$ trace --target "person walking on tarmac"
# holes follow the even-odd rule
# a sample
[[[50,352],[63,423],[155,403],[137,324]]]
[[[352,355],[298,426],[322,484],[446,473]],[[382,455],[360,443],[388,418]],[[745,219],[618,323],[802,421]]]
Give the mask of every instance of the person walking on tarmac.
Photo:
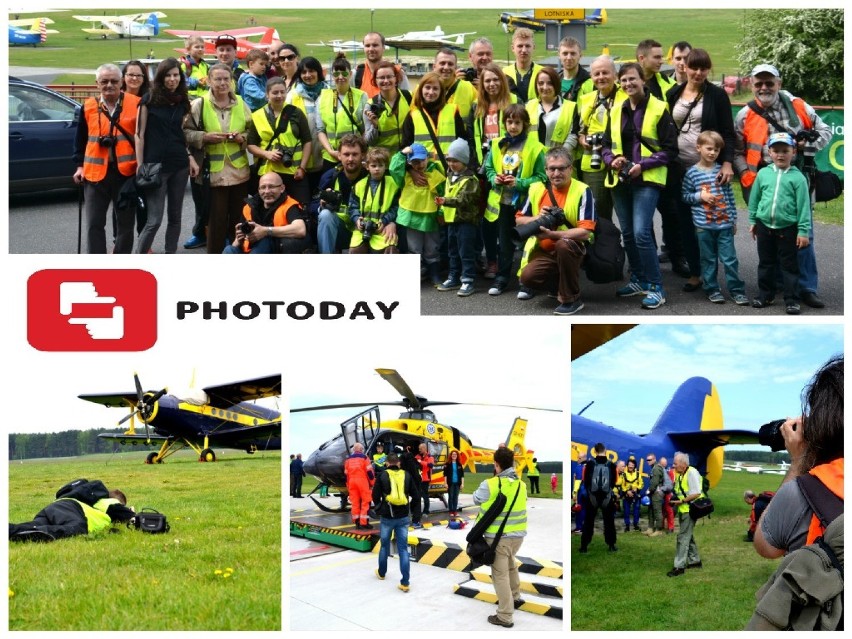
[[[346,460],[344,464],[344,470],[351,507],[352,520],[357,530],[370,530],[368,515],[371,499],[371,491],[375,478],[372,466],[364,453],[364,445],[357,441],[353,446],[352,453]]]
[[[533,458],[527,473],[530,482],[530,486],[529,495],[540,494],[539,482],[540,474],[537,464],[537,458]]]
[[[412,527],[416,529],[422,528],[421,517],[420,482],[420,466],[411,450],[411,445],[406,445],[404,449],[400,446],[396,446],[395,451],[399,454],[401,468],[409,475],[414,483],[415,491],[412,495],[411,507]]]
[[[527,518],[526,507],[527,493],[525,483],[519,479],[513,467],[514,457],[510,449],[503,447],[496,450],[493,455],[496,476],[483,481],[473,494],[473,502],[481,507],[478,518],[484,515],[501,492],[506,496],[506,506],[484,533],[484,538],[491,544],[499,529],[503,526],[503,532],[494,550],[496,557],[492,566],[492,579],[498,599],[498,613],[488,617],[488,623],[509,628],[513,627],[513,611],[525,603],[520,596],[520,580],[515,557],[527,533]]]
[[[395,452],[387,455],[387,466],[385,471],[380,474],[373,488],[372,497],[380,516],[380,548],[376,576],[383,581],[387,573],[387,561],[390,554],[390,538],[392,532],[396,540],[400,565],[401,579],[399,589],[407,593],[410,589],[410,555],[408,545],[408,530],[410,519],[410,505],[419,502],[417,484],[410,474],[400,468],[400,458]]]

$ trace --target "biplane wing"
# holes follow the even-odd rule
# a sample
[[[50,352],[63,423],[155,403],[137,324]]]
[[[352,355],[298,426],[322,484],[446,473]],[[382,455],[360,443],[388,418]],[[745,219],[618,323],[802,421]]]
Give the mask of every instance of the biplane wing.
[[[280,438],[281,434],[281,420],[277,421],[250,427],[230,428],[226,430],[213,430],[208,435],[210,444],[225,447],[240,448],[242,444],[273,438]]]
[[[138,400],[137,394],[134,390],[130,392],[105,394],[82,394],[77,396],[81,399],[109,407],[123,407],[134,406]]]
[[[281,391],[281,375],[272,375],[263,377],[213,386],[208,386],[203,389],[209,398],[209,405],[218,408],[227,408],[244,401],[280,395]]]
[[[151,442],[155,442],[159,443],[175,438],[153,434],[148,437],[141,435],[130,435],[119,433],[102,433],[98,435],[98,437],[104,439],[116,441],[123,444],[147,444]]]
[[[185,29],[169,29],[165,32],[177,37],[186,38],[196,36],[201,37],[206,40],[215,40],[221,35],[231,35],[237,38],[245,38],[255,36],[264,36],[268,30],[268,27],[262,26],[258,26],[218,31],[193,30]]]

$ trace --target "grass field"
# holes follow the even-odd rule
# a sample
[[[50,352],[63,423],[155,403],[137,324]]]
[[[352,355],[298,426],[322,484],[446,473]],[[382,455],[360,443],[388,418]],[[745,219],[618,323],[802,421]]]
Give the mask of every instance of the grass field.
[[[774,571],[779,561],[761,558],[749,543],[742,541],[748,526],[749,507],[742,500],[743,490],[776,490],[783,478],[779,476],[726,471],[720,484],[710,492],[716,512],[696,525],[695,537],[704,567],[671,579],[665,575],[673,566],[676,534],[650,538],[640,533],[622,533],[623,523],[618,515],[616,521],[618,553],[609,553],[598,529],[586,555],[578,554],[580,535],[571,535],[571,630],[741,630],[750,618],[755,606],[754,594]],[[647,520],[643,507],[643,529]]]
[[[165,535],[149,535],[121,526],[112,534],[76,537],[47,544],[9,544],[9,630],[281,630],[281,453],[229,454],[215,463],[200,464],[194,453],[170,457],[164,465],[145,466],[142,452],[118,455],[101,455],[61,460],[14,462],[9,465],[9,521],[26,522],[54,498],[57,488],[76,478],[101,479],[109,487],[120,487],[137,510],[149,506],[167,515],[171,530]]]

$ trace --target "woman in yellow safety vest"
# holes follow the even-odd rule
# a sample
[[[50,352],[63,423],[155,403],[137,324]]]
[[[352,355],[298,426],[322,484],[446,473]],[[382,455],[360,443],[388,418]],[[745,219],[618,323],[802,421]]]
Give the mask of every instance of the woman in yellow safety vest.
[[[547,148],[563,146],[573,153],[577,143],[578,119],[576,102],[563,99],[559,93],[561,81],[556,71],[551,67],[546,67],[539,71],[534,79],[534,85],[536,97],[525,104],[530,117],[531,124],[530,133],[538,136],[539,141]]]
[[[292,104],[304,112],[307,118],[312,137],[312,146],[306,167],[308,175],[309,187],[312,195],[319,190],[319,182],[324,172],[322,154],[322,146],[319,141],[316,126],[319,108],[319,99],[321,91],[326,88],[324,73],[322,66],[315,57],[307,56],[300,61],[296,73],[295,84],[291,86],[286,98],[286,104]]]
[[[401,142],[402,149],[416,143],[422,144],[427,150],[431,159],[438,161],[446,172],[446,154],[451,143],[458,138],[468,139],[463,121],[456,104],[448,104],[443,86],[437,73],[429,72],[423,76],[413,96],[411,108],[403,123]]]
[[[350,86],[351,65],[343,52],[339,52],[332,64],[331,71],[334,86],[323,90],[320,94],[318,106],[318,116],[316,124],[317,138],[322,148],[323,167],[325,171],[336,166],[339,161],[338,154],[339,140],[346,134],[364,135],[364,110],[367,100],[367,94]]]
[[[205,155],[199,178],[203,183],[209,183],[209,217],[207,233],[207,253],[221,253],[225,246],[233,241],[236,225],[240,220],[240,213],[248,190],[249,166],[246,152],[248,124],[251,120],[251,112],[239,96],[235,95],[232,88],[232,70],[225,65],[220,63],[211,67],[208,75],[209,95],[193,101],[190,114],[184,123],[188,146],[197,149],[203,149]]]
[[[631,273],[631,280],[616,292],[618,297],[643,296],[641,307],[647,309],[657,309],[666,301],[653,233],[653,218],[661,192],[666,184],[667,166],[678,154],[677,131],[666,102],[646,94],[642,68],[638,63],[629,63],[622,66],[618,73],[619,82],[628,99],[614,103],[610,112],[609,125],[604,135],[602,154],[603,160],[612,170],[606,184],[613,189],[613,197]]]
[[[287,92],[285,79],[278,77],[273,77],[268,81],[266,89],[267,105],[253,113],[248,132],[248,143],[247,150],[255,156],[255,162],[260,164],[258,176],[273,171],[281,175],[287,193],[305,207],[309,203],[311,194],[308,186],[306,166],[311,153],[312,141],[309,124],[304,112],[291,105],[284,105]]]
[[[482,167],[492,140],[502,138],[506,133],[503,123],[503,112],[509,105],[517,102],[517,97],[510,90],[507,78],[498,65],[490,63],[481,68],[473,124],[473,146],[476,153],[476,163],[470,163]],[[490,219],[485,218],[482,224],[482,232],[487,264],[484,278],[493,279],[497,277],[497,232],[496,218]],[[481,179],[480,186],[483,197],[487,196],[490,186],[487,180]],[[484,170],[480,173],[484,175]]]
[[[364,112],[365,128],[364,138],[369,146],[385,148],[391,154],[395,153],[402,148],[401,141],[402,125],[409,113],[412,97],[411,92],[397,88],[402,77],[400,71],[391,61],[382,61],[378,65],[373,75],[373,81],[379,89],[379,94],[371,99]]]

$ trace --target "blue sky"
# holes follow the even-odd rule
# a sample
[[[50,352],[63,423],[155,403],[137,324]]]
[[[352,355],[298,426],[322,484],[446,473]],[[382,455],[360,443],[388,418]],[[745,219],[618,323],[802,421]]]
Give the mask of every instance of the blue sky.
[[[704,376],[716,385],[721,402],[725,428],[755,429],[771,420],[797,415],[801,412],[801,391],[816,370],[832,355],[843,351],[843,326],[838,324],[803,325],[799,324],[747,325],[703,324],[653,325],[638,326],[572,362],[571,412],[576,413],[590,402],[595,401],[583,414],[587,418],[638,434],[648,433],[680,383],[693,376]]]

